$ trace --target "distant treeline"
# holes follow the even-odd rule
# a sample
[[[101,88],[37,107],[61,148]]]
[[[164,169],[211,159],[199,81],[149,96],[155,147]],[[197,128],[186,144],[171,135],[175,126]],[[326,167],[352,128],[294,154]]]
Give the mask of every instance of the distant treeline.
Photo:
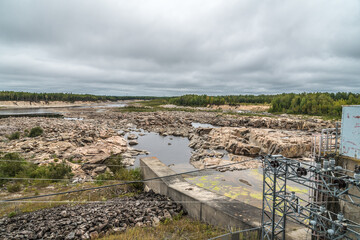
[[[329,116],[337,117],[341,116],[342,108],[343,105],[355,105],[360,104],[360,94],[341,92],[336,93],[302,93],[298,94],[292,93],[286,93],[275,95],[240,95],[218,96],[196,95],[186,95],[169,99],[170,103],[183,106],[197,106],[220,105],[228,104],[231,105],[238,105],[244,103],[266,104],[267,103],[271,105],[269,112],[278,113],[303,114]]]
[[[288,94],[282,94],[278,95],[272,100],[271,105],[270,112],[288,113],[295,114],[322,115],[325,116],[332,116],[337,117],[341,116],[342,108],[343,105],[356,105],[360,104],[360,94],[342,92],[336,93],[306,93],[296,94],[292,93]]]
[[[169,99],[170,103],[183,106],[197,106],[218,105],[222,105],[226,104],[231,105],[237,105],[243,103],[261,103],[263,104],[270,103],[275,96],[273,95],[236,95],[218,96],[196,95],[185,95]]]
[[[146,100],[150,100],[158,97],[136,96],[103,96],[87,94],[60,93],[36,93],[24,92],[4,91],[0,91],[0,101],[25,101],[36,102],[43,101],[47,102],[54,101],[63,101],[67,102],[82,101],[107,101],[130,100],[137,99]]]

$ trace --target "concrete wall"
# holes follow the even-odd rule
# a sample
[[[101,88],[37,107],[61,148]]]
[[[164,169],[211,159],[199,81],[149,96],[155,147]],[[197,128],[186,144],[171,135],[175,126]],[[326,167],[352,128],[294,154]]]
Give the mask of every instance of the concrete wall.
[[[155,157],[140,158],[140,164],[142,173],[145,179],[160,177],[164,178],[154,180],[145,182],[146,187],[151,189],[157,193],[165,195],[182,204],[190,217],[207,223],[212,225],[221,226],[229,230],[242,230],[261,226],[261,218],[262,210],[248,204],[226,197],[189,183],[182,176],[163,177],[177,174]],[[298,225],[294,224],[292,221],[288,221],[286,239],[291,240],[293,239],[300,240],[306,239],[307,230]]]
[[[355,158],[360,160],[360,105],[355,105],[351,106],[343,106],[342,110],[341,133],[341,142],[340,153],[344,156]]]
[[[210,224],[224,227],[228,229],[245,229],[253,227],[257,227],[261,225],[261,210],[252,206],[212,192],[189,183],[180,176],[176,176],[174,177],[168,177],[157,180],[146,182],[146,186],[158,193],[165,195],[182,204],[189,216],[195,219],[203,221]],[[145,179],[177,174],[156,158],[152,157],[140,159],[141,170]]]
[[[342,201],[340,201],[340,206],[345,218],[359,223],[360,221],[360,207],[354,206],[353,204]],[[339,163],[342,167],[350,170],[354,170],[355,169],[355,165],[360,165],[360,160],[358,159],[342,156],[338,157]],[[348,192],[355,195],[359,195],[359,190],[355,189],[357,188],[353,188]],[[353,199],[356,203],[360,204],[360,201],[356,199]]]

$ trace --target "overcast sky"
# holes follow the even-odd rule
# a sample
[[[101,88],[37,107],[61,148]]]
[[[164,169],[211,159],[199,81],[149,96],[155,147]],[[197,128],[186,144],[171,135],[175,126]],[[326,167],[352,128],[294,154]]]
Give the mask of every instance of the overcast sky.
[[[314,91],[345,91],[360,92],[360,0],[275,0],[267,1],[245,0],[133,0],[129,1],[115,0],[54,0],[32,1],[0,0],[0,90],[43,92],[65,92],[116,95],[148,95],[165,96],[192,93],[217,95],[222,94],[251,94]]]

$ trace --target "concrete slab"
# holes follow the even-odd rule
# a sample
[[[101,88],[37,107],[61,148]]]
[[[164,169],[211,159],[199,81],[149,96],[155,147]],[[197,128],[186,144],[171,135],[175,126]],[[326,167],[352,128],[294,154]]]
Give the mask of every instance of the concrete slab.
[[[262,169],[260,168],[258,169],[252,169],[230,172],[220,173],[220,172],[204,176],[186,177],[185,176],[185,180],[189,182],[198,186],[219,194],[230,198],[235,199],[258,208],[262,208],[262,196],[263,178]],[[287,187],[287,190],[290,192],[294,191],[298,196],[304,199],[308,199],[307,198],[308,189],[298,184],[290,182]]]
[[[164,177],[160,180],[145,182],[146,186],[158,193],[163,194],[182,204],[187,211],[190,217],[214,225],[222,226],[228,229],[237,230],[261,226],[261,216],[262,210],[255,205],[246,203],[237,199],[222,195],[186,181],[182,176],[165,177],[167,176],[177,174],[155,157],[149,157],[140,159],[141,170],[145,178]],[[289,221],[287,225],[292,232],[298,231],[303,228]],[[289,232],[288,239],[306,239],[302,236],[294,235]]]

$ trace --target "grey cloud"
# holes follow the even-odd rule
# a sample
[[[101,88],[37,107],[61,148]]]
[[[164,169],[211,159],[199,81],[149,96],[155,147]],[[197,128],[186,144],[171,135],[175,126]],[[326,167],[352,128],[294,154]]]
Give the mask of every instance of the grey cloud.
[[[263,1],[174,0],[124,1],[106,0],[102,1],[86,0],[67,1],[27,0],[22,1],[2,0],[0,6],[0,90],[85,92],[100,94],[127,95],[179,95],[188,93],[213,94],[250,94],[313,91],[347,91],[360,92],[360,51],[358,45],[360,41],[360,3],[356,0],[343,1],[323,0],[287,1],[283,0]]]

